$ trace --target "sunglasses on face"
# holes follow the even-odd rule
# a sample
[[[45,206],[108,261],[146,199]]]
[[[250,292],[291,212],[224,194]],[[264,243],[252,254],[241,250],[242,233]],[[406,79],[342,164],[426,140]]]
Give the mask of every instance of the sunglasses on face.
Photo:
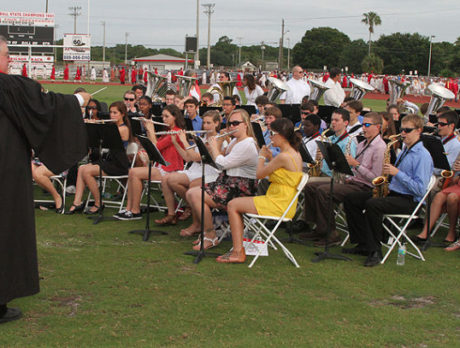
[[[441,122],[439,120],[438,125],[439,126],[443,126],[441,127],[447,126],[451,123]]]
[[[400,128],[400,131],[406,133],[406,134],[411,132],[417,128]]]
[[[94,106],[93,106],[88,106],[87,109],[90,110],[94,110],[98,108]]]
[[[371,126],[372,125],[376,125],[378,124],[370,123],[363,123],[363,126],[367,128]]]
[[[244,122],[242,121],[229,121],[228,124],[230,126],[235,126],[235,127]]]
[[[307,115],[311,113],[307,111],[308,112],[301,111],[302,116],[303,115]]]
[[[280,133],[277,133],[279,132],[274,131],[270,131],[270,136],[274,136]]]
[[[136,99],[134,98],[126,98],[125,96],[124,100],[127,101],[133,101]]]

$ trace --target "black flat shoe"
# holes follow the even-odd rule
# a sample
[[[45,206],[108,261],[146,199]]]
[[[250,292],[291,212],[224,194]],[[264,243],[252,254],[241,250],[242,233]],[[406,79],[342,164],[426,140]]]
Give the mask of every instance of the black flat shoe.
[[[382,259],[382,255],[380,251],[375,251],[370,253],[364,263],[364,266],[367,267],[373,267],[379,265]]]
[[[72,204],[71,208],[70,207],[69,211],[65,212],[66,215],[71,215],[77,212],[82,212],[84,209],[85,204],[83,203],[79,204],[81,205],[76,205]],[[73,208],[75,209],[72,210],[72,208]]]
[[[64,205],[65,204],[61,203],[61,207],[60,208],[56,208],[55,211],[57,214],[62,214],[64,210]]]
[[[421,238],[415,235],[414,237],[413,235],[410,239],[416,244],[419,243],[423,243],[427,241],[427,238]]]
[[[85,214],[89,215],[93,215],[98,214],[103,211],[104,207],[104,205],[103,205],[100,207],[95,205],[93,206],[97,208],[97,210],[93,211],[89,210],[89,208],[86,212],[85,210]]]
[[[1,317],[0,318],[0,324],[16,320],[21,318],[22,317],[22,313],[19,308],[7,308],[7,310],[5,314]]]

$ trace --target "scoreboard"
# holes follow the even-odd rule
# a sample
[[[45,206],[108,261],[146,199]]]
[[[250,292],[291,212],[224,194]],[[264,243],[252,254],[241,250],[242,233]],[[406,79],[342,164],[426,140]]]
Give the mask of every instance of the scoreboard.
[[[7,38],[9,50],[12,54],[27,53],[29,48],[25,47],[16,47],[13,45],[53,45],[54,37],[54,14],[46,13],[14,12],[8,12],[0,11],[0,34]],[[32,48],[32,54],[39,54],[44,53],[53,54],[53,48],[40,47]]]

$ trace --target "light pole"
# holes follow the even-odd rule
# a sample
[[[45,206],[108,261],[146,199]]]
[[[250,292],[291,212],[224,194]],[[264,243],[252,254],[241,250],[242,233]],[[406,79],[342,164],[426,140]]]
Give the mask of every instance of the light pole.
[[[432,35],[430,37],[430,43],[429,54],[428,71],[428,78],[429,80],[431,69],[431,65],[432,49],[432,39],[436,36]]]
[[[129,33],[127,32],[125,32],[125,64],[127,64],[127,53],[128,37]]]
[[[207,52],[207,68],[210,69],[210,64],[211,66],[210,59],[210,46],[211,26],[211,16],[214,12],[215,3],[209,3],[207,4],[203,4],[202,6],[206,8],[208,8],[203,12],[208,15],[208,33]]]
[[[288,48],[287,64],[287,69],[289,72],[290,68],[290,38],[287,38]]]
[[[197,0],[196,11],[196,43],[195,62],[195,68],[197,69],[200,67],[198,66],[197,65],[197,61],[198,62],[200,58],[199,57],[199,16],[200,2],[201,1]]]
[[[74,18],[74,34],[76,34],[76,29],[77,17],[81,15],[82,14],[78,11],[82,9],[81,8],[80,6],[72,6],[74,7],[69,7],[69,10],[73,11],[68,15],[75,17]]]
[[[239,42],[238,58],[238,65],[241,66],[241,43],[243,38],[241,37],[237,37],[237,39]]]
[[[48,0],[46,0],[46,7],[45,12],[48,13]]]
[[[106,40],[106,30],[105,32],[106,27],[106,23],[105,21],[101,21],[101,23],[103,27],[103,62],[105,62],[105,56]]]
[[[261,44],[261,49],[262,65],[262,70],[265,70],[264,58],[264,54],[265,48],[264,41],[262,41]]]

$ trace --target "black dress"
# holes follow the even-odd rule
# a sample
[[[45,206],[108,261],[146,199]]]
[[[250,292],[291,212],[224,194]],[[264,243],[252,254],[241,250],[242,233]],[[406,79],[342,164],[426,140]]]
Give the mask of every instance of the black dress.
[[[0,193],[0,304],[5,304],[15,298],[32,295],[39,291],[32,181],[30,164],[31,148],[51,172],[59,173],[72,166],[87,154],[87,135],[78,101],[75,96],[41,92],[41,85],[28,78],[0,73],[0,181],[2,185]]]

